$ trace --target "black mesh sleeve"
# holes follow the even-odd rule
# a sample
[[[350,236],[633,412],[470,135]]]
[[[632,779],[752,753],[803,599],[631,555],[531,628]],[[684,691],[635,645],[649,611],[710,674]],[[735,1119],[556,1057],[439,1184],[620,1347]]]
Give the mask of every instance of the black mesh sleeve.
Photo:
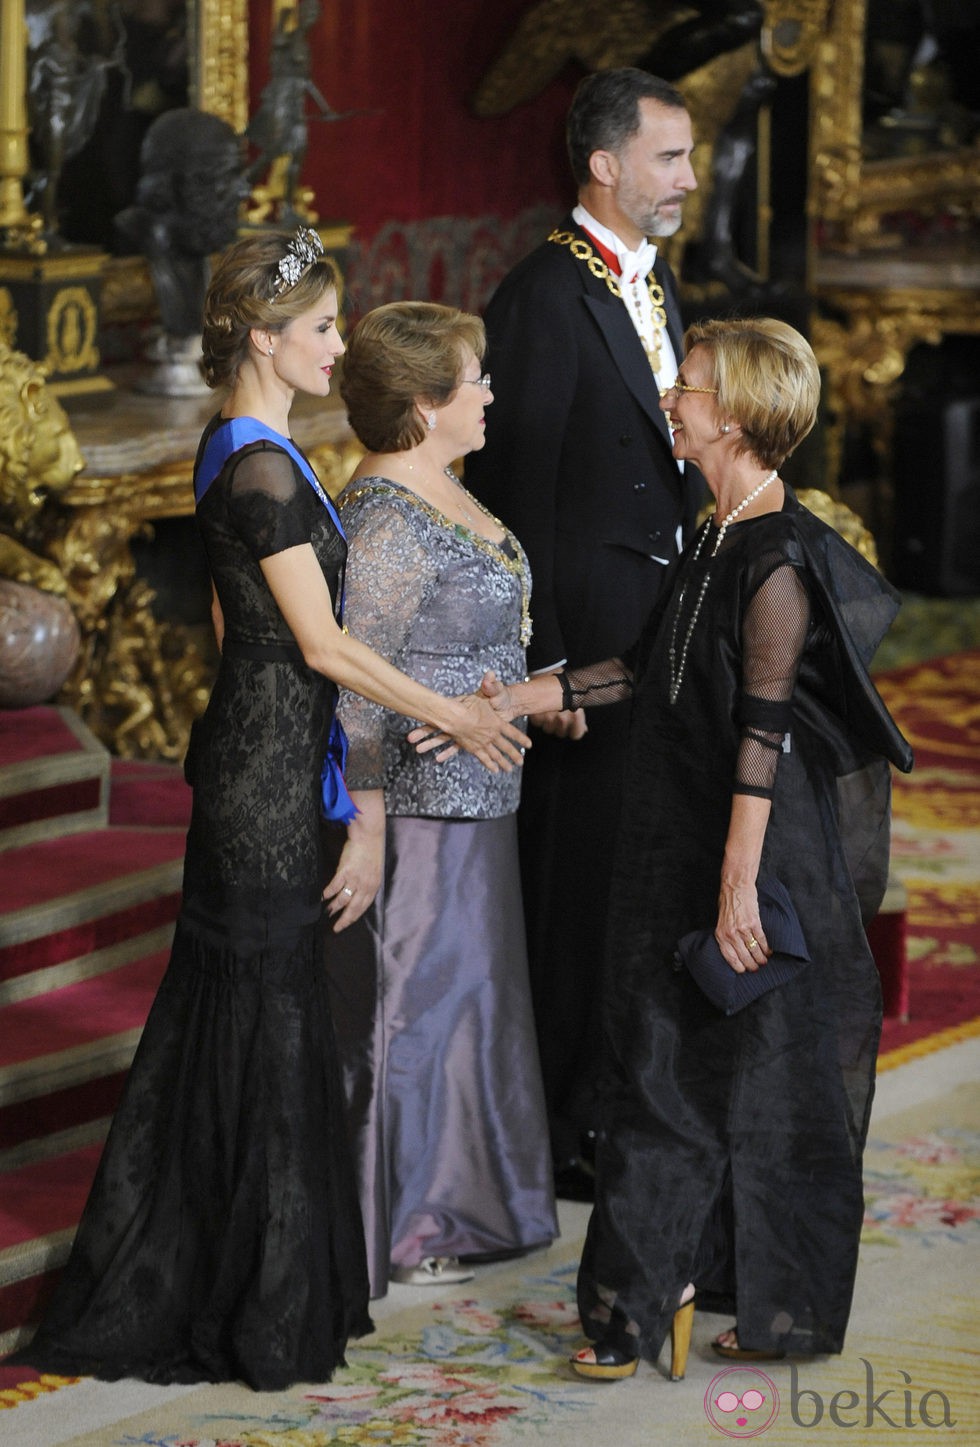
[[[310,541],[311,527],[321,505],[313,490],[285,451],[272,445],[262,445],[244,450],[234,467],[229,500],[233,524],[254,557],[259,560]]]
[[[783,564],[768,575],[750,600],[742,622],[742,685],[736,704],[736,719],[741,733],[733,792],[771,799],[780,752],[789,745],[792,721],[792,695],[809,626],[811,613],[809,596],[798,568]]]
[[[633,672],[620,658],[613,658],[599,663],[562,671],[558,676],[562,681],[563,703],[564,708],[592,707],[620,702],[630,698],[633,691]]]

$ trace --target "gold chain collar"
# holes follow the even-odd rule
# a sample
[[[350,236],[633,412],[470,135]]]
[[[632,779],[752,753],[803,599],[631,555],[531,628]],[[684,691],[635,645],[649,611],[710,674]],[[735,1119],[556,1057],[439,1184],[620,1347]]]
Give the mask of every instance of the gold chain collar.
[[[574,257],[584,263],[592,275],[604,282],[611,294],[619,299],[625,300],[619,280],[614,276],[606,262],[596,253],[591,245],[571,232],[554,229],[547,238],[550,242],[568,247]],[[652,269],[645,281],[651,304],[654,344],[652,349],[643,344],[652,369],[655,373],[660,370],[661,356],[659,339],[666,330],[667,324],[664,291]]]

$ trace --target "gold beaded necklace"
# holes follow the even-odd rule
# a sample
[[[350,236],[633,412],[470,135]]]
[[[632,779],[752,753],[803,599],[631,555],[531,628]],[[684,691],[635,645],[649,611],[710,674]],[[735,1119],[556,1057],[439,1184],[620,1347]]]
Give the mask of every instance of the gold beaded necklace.
[[[619,282],[603,259],[597,255],[592,246],[571,232],[554,229],[547,239],[551,242],[567,246],[575,258],[584,262],[591,274],[604,282],[613,296],[630,304]],[[644,339],[640,338],[652,370],[655,374],[660,371],[662,363],[661,340],[667,325],[665,306],[665,294],[652,270],[646,279],[647,289],[651,304],[653,328],[653,345],[649,346]],[[636,310],[639,311],[639,301],[636,297]]]

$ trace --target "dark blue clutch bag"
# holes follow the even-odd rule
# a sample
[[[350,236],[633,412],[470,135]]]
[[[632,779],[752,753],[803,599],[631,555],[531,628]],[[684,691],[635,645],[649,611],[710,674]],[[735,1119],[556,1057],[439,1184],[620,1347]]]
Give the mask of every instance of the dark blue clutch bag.
[[[793,979],[810,959],[799,920],[785,887],[774,877],[760,877],[757,881],[760,915],[767,942],[773,952],[765,964],[753,972],[736,973],[721,955],[713,930],[692,931],[679,941],[674,955],[678,968],[685,966],[708,999],[727,1015],[734,1014],[770,990]]]

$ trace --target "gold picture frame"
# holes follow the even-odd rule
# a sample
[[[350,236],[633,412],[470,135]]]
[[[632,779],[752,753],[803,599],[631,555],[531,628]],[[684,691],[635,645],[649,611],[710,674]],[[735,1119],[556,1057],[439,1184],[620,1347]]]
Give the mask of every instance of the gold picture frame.
[[[811,73],[810,206],[813,222],[823,224],[825,243],[843,250],[855,250],[876,242],[884,215],[905,210],[927,214],[952,204],[976,209],[980,201],[980,153],[971,147],[937,151],[920,156],[867,161],[862,154],[862,91],[864,83],[867,0],[833,0],[827,27],[815,49]]]
[[[242,133],[248,121],[248,0],[188,0],[193,62],[191,90],[192,103],[202,110],[218,115]]]

